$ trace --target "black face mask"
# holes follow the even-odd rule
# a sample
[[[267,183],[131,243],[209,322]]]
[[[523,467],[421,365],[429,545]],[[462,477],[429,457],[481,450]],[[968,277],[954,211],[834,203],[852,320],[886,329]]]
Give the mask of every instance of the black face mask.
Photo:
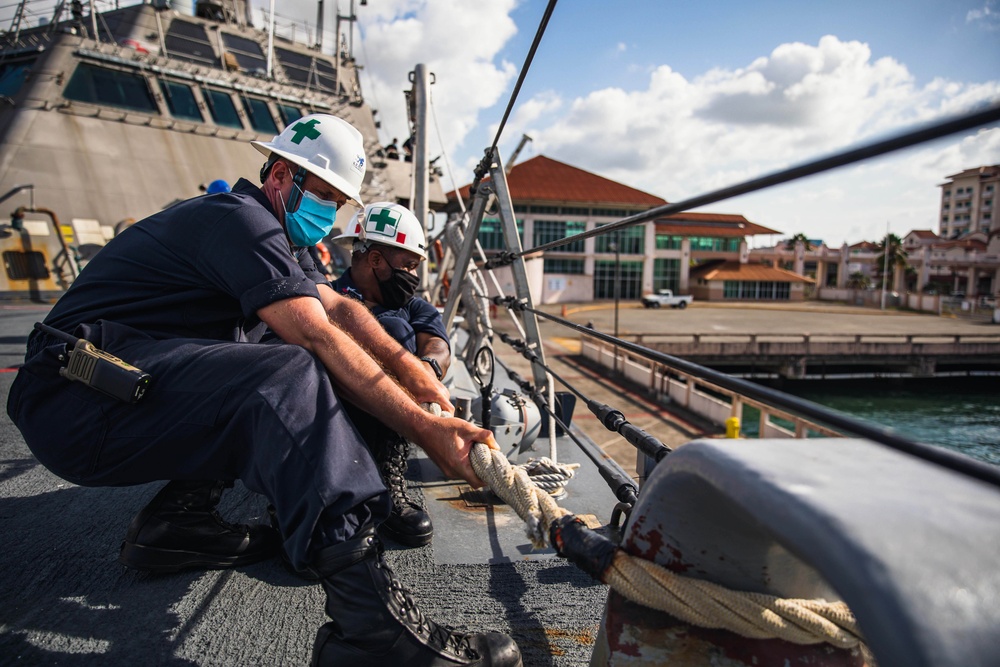
[[[391,276],[386,280],[381,279],[373,272],[378,283],[382,298],[382,304],[386,309],[394,310],[404,307],[413,297],[419,284],[419,277],[405,270],[394,268],[386,262],[392,271]]]

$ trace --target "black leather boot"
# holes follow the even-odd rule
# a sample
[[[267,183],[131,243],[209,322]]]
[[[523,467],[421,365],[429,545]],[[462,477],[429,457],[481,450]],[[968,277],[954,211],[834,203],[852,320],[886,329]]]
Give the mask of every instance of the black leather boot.
[[[408,496],[405,476],[409,451],[409,442],[394,433],[383,439],[379,446],[375,447],[373,453],[392,500],[392,510],[390,515],[379,527],[380,532],[405,546],[416,547],[426,545],[431,541],[433,533],[432,523],[427,511]]]
[[[413,667],[522,667],[521,653],[512,638],[500,633],[460,633],[427,619],[419,609],[408,590],[403,587],[382,558],[381,545],[370,527],[350,541],[322,550],[313,565],[327,595],[326,611],[332,620],[320,628],[314,645],[312,667],[384,667],[390,665],[405,665]]]
[[[170,481],[131,522],[121,548],[119,561],[130,568],[154,572],[173,572],[185,569],[219,569],[245,565],[275,556],[281,551],[280,537],[272,527],[263,525],[249,526],[229,523],[223,520],[215,510],[226,484],[222,482]]]

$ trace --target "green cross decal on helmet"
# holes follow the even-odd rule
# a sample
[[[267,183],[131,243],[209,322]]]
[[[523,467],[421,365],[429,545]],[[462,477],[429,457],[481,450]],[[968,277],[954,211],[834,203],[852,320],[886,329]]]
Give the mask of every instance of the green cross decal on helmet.
[[[313,119],[306,122],[299,122],[291,128],[294,134],[291,141],[296,144],[300,144],[304,137],[313,140],[318,139],[322,134],[314,128],[319,123],[319,119]]]
[[[421,225],[415,215],[404,206],[390,202],[376,202],[368,205],[351,220],[345,233],[334,238],[335,242],[350,246],[356,243],[372,243],[398,247],[413,252],[423,259],[427,259],[425,235]]]
[[[400,213],[394,211],[390,208],[384,208],[374,209],[367,215],[366,231],[388,236],[395,236],[397,226],[401,217]]]
[[[250,141],[254,148],[270,158],[281,157],[309,172],[346,195],[355,207],[361,208],[363,204],[360,193],[366,170],[366,160],[362,136],[359,131],[343,119],[327,114],[311,114],[286,127],[269,142]]]

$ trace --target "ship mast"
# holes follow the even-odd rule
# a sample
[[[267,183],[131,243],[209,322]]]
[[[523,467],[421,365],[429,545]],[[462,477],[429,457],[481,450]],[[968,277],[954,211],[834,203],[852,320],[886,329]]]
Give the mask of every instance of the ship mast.
[[[355,0],[350,0],[350,15],[344,16],[339,13],[339,4],[338,7],[336,29],[339,40],[341,25],[341,21],[345,21],[349,23],[348,47],[346,57],[353,62],[353,40],[354,24],[357,19],[355,11]],[[367,6],[367,0],[361,0],[360,5]],[[320,2],[320,12],[322,12],[322,2]]]

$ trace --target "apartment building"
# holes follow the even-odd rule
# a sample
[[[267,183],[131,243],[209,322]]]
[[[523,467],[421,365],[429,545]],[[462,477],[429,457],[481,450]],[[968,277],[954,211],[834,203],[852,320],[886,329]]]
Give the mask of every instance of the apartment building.
[[[1000,228],[995,224],[996,196],[1000,187],[1000,164],[969,169],[947,177],[947,181],[938,186],[942,189],[940,209],[940,236],[945,239],[956,239],[968,233],[979,232],[989,233]]]

